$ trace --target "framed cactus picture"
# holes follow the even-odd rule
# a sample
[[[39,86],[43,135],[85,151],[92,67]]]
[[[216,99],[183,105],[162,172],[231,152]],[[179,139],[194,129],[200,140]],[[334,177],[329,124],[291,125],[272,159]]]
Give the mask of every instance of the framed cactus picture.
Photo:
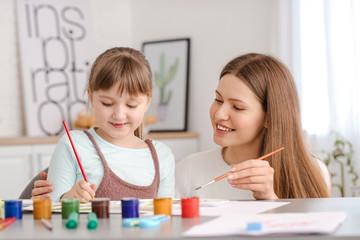
[[[181,39],[175,39],[144,42],[142,48],[143,53],[148,61],[152,70],[153,78],[153,98],[147,114],[156,116],[157,121],[147,127],[153,132],[187,131],[188,86],[189,78],[190,38],[183,38]]]

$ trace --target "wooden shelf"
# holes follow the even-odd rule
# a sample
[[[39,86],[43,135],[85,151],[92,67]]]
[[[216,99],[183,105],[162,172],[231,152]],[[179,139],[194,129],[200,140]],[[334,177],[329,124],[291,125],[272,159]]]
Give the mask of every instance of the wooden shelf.
[[[156,133],[149,133],[147,136],[152,139],[170,139],[187,138],[198,138],[198,133],[194,132],[158,132]]]
[[[56,144],[59,140],[61,136],[52,136],[48,137],[24,137],[4,138],[0,138],[0,146],[19,145],[45,144]],[[155,139],[170,139],[189,138],[196,138],[198,137],[198,133],[192,132],[160,132],[158,133],[150,133],[148,134],[148,138]]]
[[[23,145],[42,144],[56,144],[59,140],[61,136],[52,136],[50,137],[24,137],[4,138],[0,138],[0,146],[13,145]]]

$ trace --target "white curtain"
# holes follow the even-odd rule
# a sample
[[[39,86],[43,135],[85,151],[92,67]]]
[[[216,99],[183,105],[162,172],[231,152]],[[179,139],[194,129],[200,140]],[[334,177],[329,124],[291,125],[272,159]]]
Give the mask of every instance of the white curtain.
[[[330,134],[334,130],[352,143],[355,151],[353,160],[358,173],[360,168],[360,0],[294,0],[292,7],[293,15],[292,24],[293,48],[296,48],[293,52],[293,67],[300,95],[301,103],[303,128],[309,134],[314,152],[326,150],[333,144]]]

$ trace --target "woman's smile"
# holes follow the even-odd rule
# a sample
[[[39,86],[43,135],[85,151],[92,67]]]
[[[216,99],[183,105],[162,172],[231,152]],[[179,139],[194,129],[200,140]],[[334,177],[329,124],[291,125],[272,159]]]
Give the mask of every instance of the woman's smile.
[[[235,131],[235,129],[230,128],[223,126],[225,125],[216,124],[216,132],[220,134],[225,134]]]

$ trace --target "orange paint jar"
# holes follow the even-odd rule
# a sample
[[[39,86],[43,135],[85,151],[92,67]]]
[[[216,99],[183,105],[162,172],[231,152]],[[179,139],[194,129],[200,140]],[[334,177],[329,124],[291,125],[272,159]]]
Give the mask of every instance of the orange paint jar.
[[[51,199],[34,199],[33,202],[33,213],[34,219],[51,219],[52,215],[52,203]]]
[[[156,198],[153,200],[154,210],[154,215],[163,214],[170,216],[172,216],[172,198]]]

